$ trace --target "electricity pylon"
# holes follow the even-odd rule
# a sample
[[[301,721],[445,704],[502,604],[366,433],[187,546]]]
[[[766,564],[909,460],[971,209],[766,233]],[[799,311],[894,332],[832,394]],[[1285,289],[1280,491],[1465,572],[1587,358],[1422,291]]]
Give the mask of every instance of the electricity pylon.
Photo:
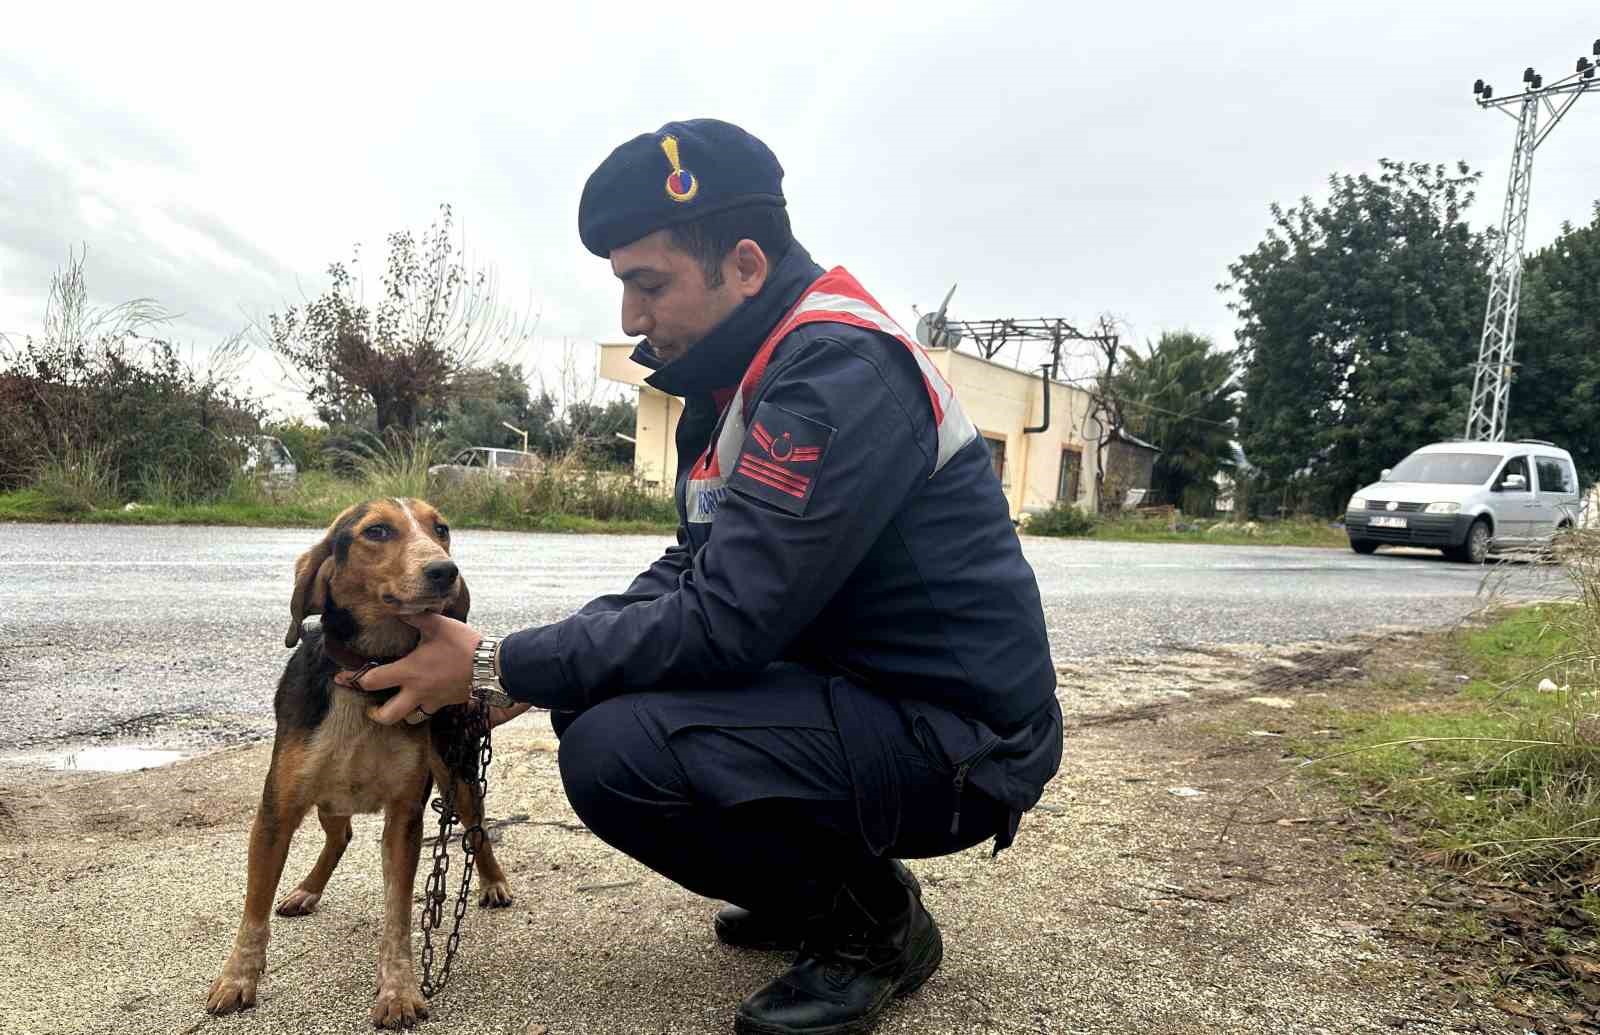
[[[1525,92],[1497,99],[1481,78],[1475,83],[1474,91],[1479,107],[1500,109],[1517,121],[1518,127],[1496,255],[1492,263],[1488,300],[1465,435],[1468,440],[1503,441],[1506,429],[1525,245],[1534,153],[1581,95],[1600,86],[1594,61],[1580,56],[1574,73],[1545,87],[1542,76],[1529,66],[1524,73]],[[1541,106],[1551,117],[1541,132],[1539,124]],[[1600,39],[1593,44],[1593,55],[1600,59]]]

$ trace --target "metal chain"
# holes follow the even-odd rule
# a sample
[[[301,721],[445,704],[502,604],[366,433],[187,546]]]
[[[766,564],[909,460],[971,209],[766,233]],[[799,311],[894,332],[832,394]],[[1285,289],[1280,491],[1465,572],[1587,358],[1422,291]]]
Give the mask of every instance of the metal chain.
[[[438,833],[433,843],[433,868],[426,881],[420,923],[423,939],[421,992],[429,1000],[446,985],[459,944],[460,929],[467,910],[476,857],[486,835],[482,822],[486,816],[487,775],[492,756],[488,703],[481,699],[467,705],[469,718],[462,735],[449,746],[444,761],[449,780],[430,804],[439,817]],[[452,831],[459,817],[455,799],[455,773],[459,765],[467,760],[475,747],[478,758],[477,776],[471,783],[480,804],[478,822],[462,831],[460,837],[464,860],[454,912],[453,928],[447,939],[437,982],[433,980],[434,950],[431,933],[441,926],[443,904],[447,898],[446,881],[450,865],[449,850]]]

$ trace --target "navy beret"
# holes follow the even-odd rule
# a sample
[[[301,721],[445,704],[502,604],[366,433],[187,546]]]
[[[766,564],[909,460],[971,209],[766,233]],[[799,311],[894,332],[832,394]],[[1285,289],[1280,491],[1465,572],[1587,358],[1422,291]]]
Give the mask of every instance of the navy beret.
[[[668,227],[741,206],[756,204],[785,205],[781,187],[783,171],[774,153],[756,137],[733,124],[713,119],[697,119],[668,123],[655,132],[640,135],[616,148],[589,177],[580,199],[579,230],[584,247],[599,257],[608,257],[611,250]]]

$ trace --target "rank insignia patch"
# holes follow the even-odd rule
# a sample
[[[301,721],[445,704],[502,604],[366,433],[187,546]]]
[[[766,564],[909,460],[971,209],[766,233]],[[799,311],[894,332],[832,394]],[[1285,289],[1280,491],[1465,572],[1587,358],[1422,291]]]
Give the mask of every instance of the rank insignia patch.
[[[819,474],[824,455],[836,429],[764,401],[758,406],[728,486],[746,495],[763,501],[797,516],[803,515]]]

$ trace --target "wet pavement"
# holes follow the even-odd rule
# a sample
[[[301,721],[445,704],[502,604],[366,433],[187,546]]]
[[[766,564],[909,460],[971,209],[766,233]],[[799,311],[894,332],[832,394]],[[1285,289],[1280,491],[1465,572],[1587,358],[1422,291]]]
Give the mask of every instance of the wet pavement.
[[[318,538],[313,530],[37,525],[11,524],[0,539],[0,691],[8,716],[0,728],[0,765],[94,768],[138,763],[139,755],[94,755],[104,746],[190,752],[270,735],[272,691],[289,652],[283,646],[294,560]],[[1422,555],[1361,557],[1335,550],[1116,543],[1025,538],[1023,547],[1038,576],[1057,661],[1164,654],[1204,644],[1275,644],[1335,638],[1380,627],[1446,625],[1482,605],[1484,571]],[[474,626],[499,633],[560,619],[596,595],[620,590],[671,541],[661,536],[587,536],[459,531],[453,552],[472,590]],[[1552,578],[1527,565],[1517,581],[1533,593]]]

